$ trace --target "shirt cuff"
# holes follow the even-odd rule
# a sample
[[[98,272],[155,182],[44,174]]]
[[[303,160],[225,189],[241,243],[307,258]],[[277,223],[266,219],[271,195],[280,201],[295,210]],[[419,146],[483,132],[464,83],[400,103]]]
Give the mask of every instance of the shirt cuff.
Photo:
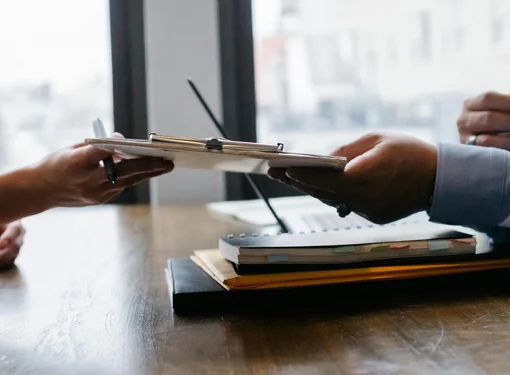
[[[452,225],[479,227],[494,227],[505,221],[510,209],[510,198],[507,192],[507,166],[507,151],[498,149],[454,144],[444,144],[440,143],[438,147],[438,159],[435,186],[430,213],[430,220],[436,222]]]

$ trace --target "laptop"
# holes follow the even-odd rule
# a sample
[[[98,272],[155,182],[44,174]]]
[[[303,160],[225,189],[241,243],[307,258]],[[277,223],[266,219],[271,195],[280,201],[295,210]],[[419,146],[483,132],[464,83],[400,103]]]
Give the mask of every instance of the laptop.
[[[354,230],[379,226],[354,213],[344,218],[339,217],[335,208],[328,206],[311,196],[300,196],[296,197],[269,198],[270,203],[291,232],[315,232],[339,229]],[[278,228],[277,222],[263,202],[259,200],[245,200],[208,203],[207,208],[212,214],[231,219],[262,228],[271,229]],[[430,223],[428,216],[425,212],[420,212],[386,225],[393,225],[425,224]]]

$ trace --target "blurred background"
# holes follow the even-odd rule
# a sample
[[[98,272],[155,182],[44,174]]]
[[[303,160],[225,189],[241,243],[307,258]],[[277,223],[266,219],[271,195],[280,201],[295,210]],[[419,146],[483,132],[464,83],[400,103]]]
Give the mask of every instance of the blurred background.
[[[193,76],[218,116],[223,117],[226,126],[239,128],[239,137],[268,143],[283,142],[286,150],[323,154],[369,131],[378,130],[405,132],[429,141],[457,142],[456,123],[464,98],[487,90],[510,91],[510,27],[504,16],[510,14],[510,1],[504,0],[178,0],[80,0],[0,0],[0,168],[2,172],[34,162],[53,150],[78,142],[92,135],[91,121],[100,116],[110,132],[124,129],[131,136],[145,137],[150,131],[183,136],[209,136],[214,134],[212,126],[185,84],[186,76]],[[176,177],[166,176],[153,183],[152,195],[158,202],[224,199],[233,185],[216,173],[201,171],[179,171]],[[254,92],[244,103],[234,103],[237,95],[227,94],[230,70],[252,83]],[[241,33],[245,48],[234,53],[251,54],[251,62],[229,67],[228,39]],[[210,190],[188,189],[203,178],[210,180]],[[118,117],[127,110],[140,115],[130,128],[124,126],[132,116]],[[132,57],[139,58],[142,74],[132,74]],[[126,54],[112,54],[116,45],[126,49]],[[241,116],[254,109],[253,121]],[[115,82],[130,92],[114,91]],[[250,87],[243,81],[236,86],[240,91]],[[230,117],[228,110],[236,108],[238,117]],[[116,104],[115,97],[125,97],[122,106]],[[124,31],[120,41],[114,28]],[[119,71],[119,63],[129,69]]]
[[[108,0],[71,1],[61,0],[22,0],[10,1],[0,0],[0,119],[0,167],[2,171],[22,166],[35,161],[52,151],[81,141],[92,134],[92,121],[96,116],[102,119],[110,133],[113,129],[112,79],[111,66],[109,12]]]
[[[321,153],[330,151],[338,146],[338,139],[349,140],[371,130],[383,130],[409,133],[429,141],[457,141],[455,122],[460,112],[463,99],[489,89],[510,92],[510,75],[506,71],[510,61],[509,26],[503,16],[510,14],[510,0],[253,0],[258,112],[257,132],[261,140],[273,141],[285,135],[287,148]]]

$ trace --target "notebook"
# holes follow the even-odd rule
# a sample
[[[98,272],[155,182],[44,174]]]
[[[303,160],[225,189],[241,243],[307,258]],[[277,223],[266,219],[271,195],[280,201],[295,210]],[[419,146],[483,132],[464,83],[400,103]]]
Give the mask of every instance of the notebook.
[[[360,309],[371,309],[384,306],[395,306],[437,301],[443,299],[450,301],[479,295],[483,298],[498,293],[508,293],[510,273],[505,268],[489,270],[487,269],[411,279],[391,279],[372,281],[273,289],[227,290],[211,277],[191,260],[192,259],[169,259],[165,277],[172,307],[175,313],[185,315],[208,315],[212,313],[237,311],[252,314],[256,312],[266,315],[278,311],[295,313],[299,310],[312,311],[323,309],[330,312],[334,307],[339,312],[356,311]]]
[[[219,239],[219,249],[224,258],[238,265],[263,265],[292,264],[296,265],[331,264],[340,264],[408,258],[428,258],[472,254],[476,252],[477,239],[474,235],[458,231],[442,225],[431,224],[424,225],[409,225],[367,228],[361,231],[349,230],[326,231],[318,233],[304,233],[296,234],[260,235],[256,233],[224,236]]]
[[[216,249],[195,251],[191,259],[196,264],[214,280],[227,290],[277,289],[283,288],[335,284],[371,281],[405,279],[409,279],[493,269],[510,268],[510,258],[490,259],[484,259],[456,262],[443,262],[431,264],[419,264],[399,266],[385,266],[358,268],[352,268],[311,271],[253,275],[238,275],[231,263],[224,259],[220,252]]]

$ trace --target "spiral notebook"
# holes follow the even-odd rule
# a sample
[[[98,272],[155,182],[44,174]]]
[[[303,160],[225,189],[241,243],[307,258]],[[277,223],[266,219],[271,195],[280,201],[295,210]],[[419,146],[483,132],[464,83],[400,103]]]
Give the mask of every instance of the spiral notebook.
[[[343,230],[314,233],[268,235],[250,234],[231,235],[219,238],[219,250],[223,257],[238,267],[250,268],[248,266],[304,265],[308,266],[321,265],[349,265],[357,263],[390,260],[415,259],[428,259],[475,254],[476,250],[477,240],[474,235],[454,230],[449,227],[429,223],[425,224],[363,228],[363,230]]]

